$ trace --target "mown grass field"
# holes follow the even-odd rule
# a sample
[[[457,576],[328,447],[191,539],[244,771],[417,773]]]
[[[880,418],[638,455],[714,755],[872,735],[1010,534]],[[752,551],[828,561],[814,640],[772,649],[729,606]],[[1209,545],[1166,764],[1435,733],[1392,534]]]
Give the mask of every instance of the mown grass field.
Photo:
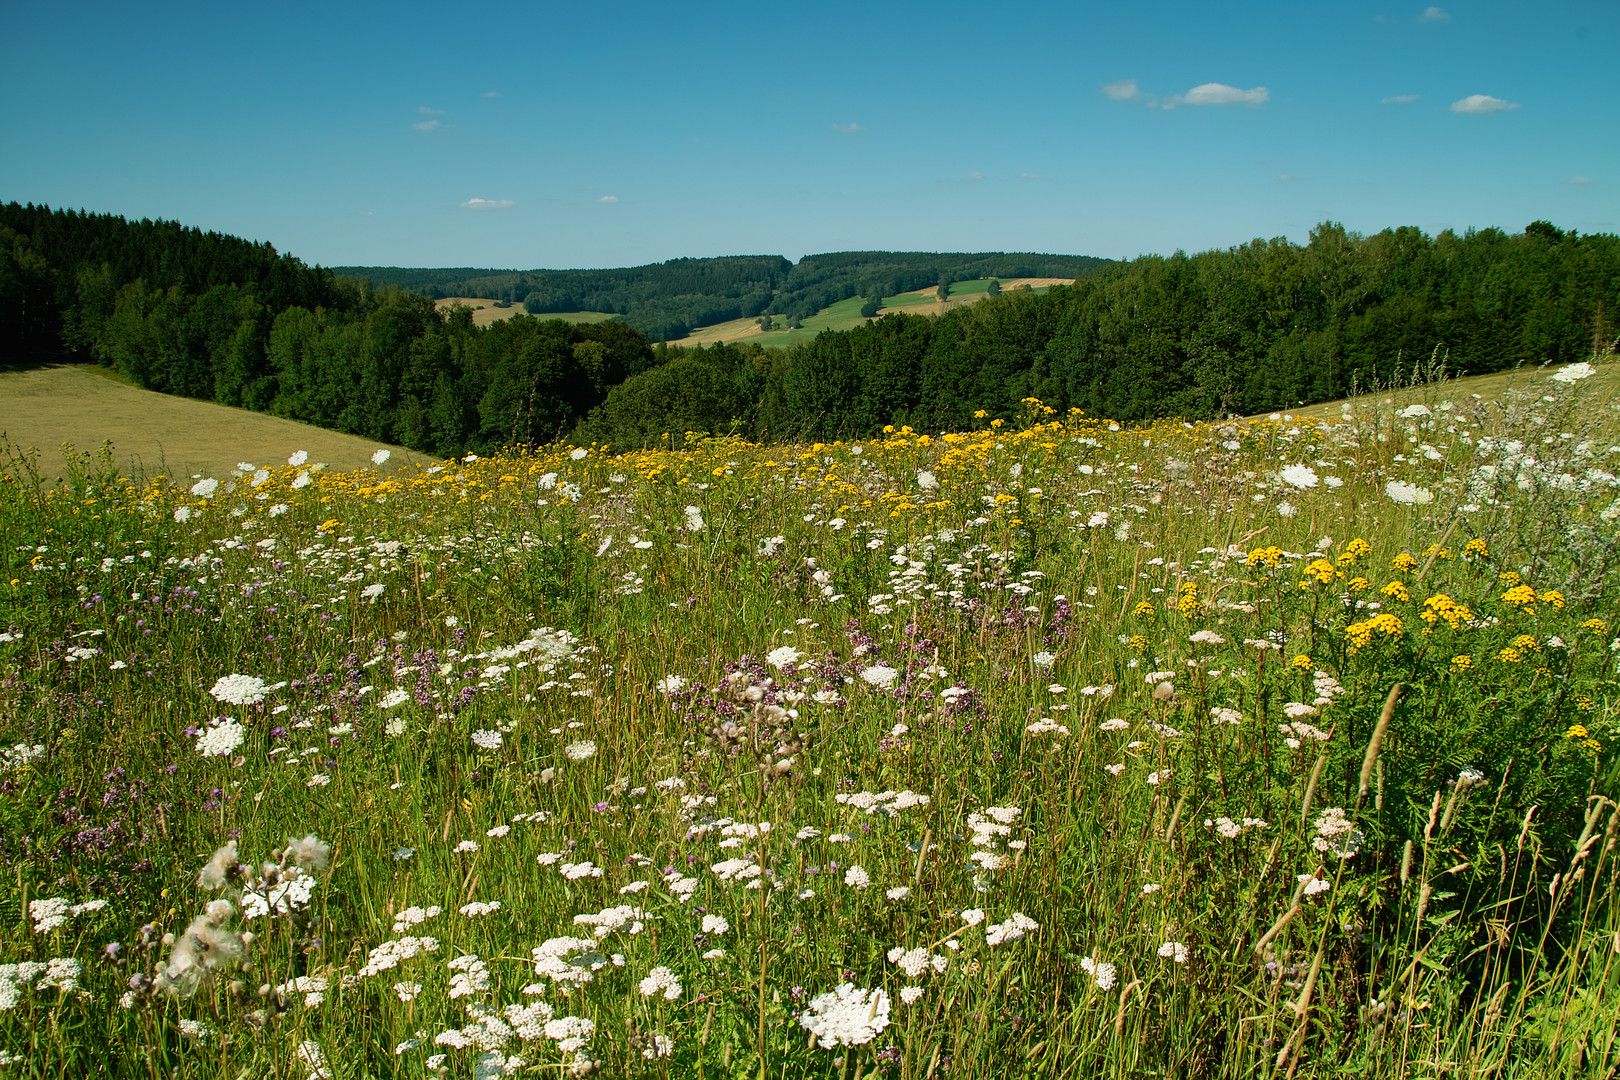
[[[591,446],[348,473],[282,464],[172,487],[93,469],[54,489],[13,471],[0,480],[6,566],[0,604],[0,1049],[8,1076],[315,1077],[547,1075],[681,1077],[1608,1077],[1620,1061],[1620,904],[1616,901],[1620,412],[1607,362],[1484,403],[1456,395],[1398,409],[1363,400],[1344,418],[1130,428],[1029,403],[1024,419],[941,436],[899,429],[859,442],[770,447],[695,438],[680,449],[610,457]]]
[[[197,474],[221,474],[243,461],[262,465],[284,459],[297,450],[305,450],[312,460],[346,472],[367,465],[380,444],[272,416],[145,390],[120,381],[108,368],[66,365],[0,372],[0,438],[21,451],[37,450],[39,471],[50,481],[67,476],[70,466],[63,444],[71,444],[75,462],[97,452],[104,442],[112,443],[112,462],[125,476],[151,478],[162,475],[177,483]],[[426,463],[426,457],[391,445],[392,467],[408,463]]]

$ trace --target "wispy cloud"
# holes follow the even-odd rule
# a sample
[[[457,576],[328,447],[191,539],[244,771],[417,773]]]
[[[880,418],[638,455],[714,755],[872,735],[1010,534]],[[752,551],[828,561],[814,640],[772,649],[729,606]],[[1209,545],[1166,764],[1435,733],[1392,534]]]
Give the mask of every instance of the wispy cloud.
[[[866,130],[861,124],[852,122],[853,123],[843,124],[835,123],[831,125],[833,130],[841,133],[850,134],[861,132]]]
[[[1438,23],[1451,21],[1452,16],[1443,9],[1437,6],[1428,6],[1419,17],[1418,21],[1424,23]]]
[[[412,124],[412,129],[420,131],[432,131],[441,126],[440,120],[435,119],[417,122]]]
[[[1591,180],[1587,177],[1583,175],[1567,177],[1564,182],[1569,185],[1576,186],[1582,186],[1591,184]]]
[[[357,210],[353,212],[355,216],[368,217],[373,216],[374,212],[370,210]]]
[[[491,90],[492,91],[487,91],[481,94],[481,97],[488,99],[489,98],[499,98],[503,96],[500,92]]]
[[[1309,178],[1286,173],[1278,175],[1276,179],[1280,182],[1302,182],[1308,180]]]
[[[472,210],[504,210],[514,205],[512,200],[506,199],[491,200],[479,197],[474,197],[460,204],[461,208]]]
[[[596,201],[602,204],[616,204],[620,202],[619,198],[615,195],[608,194],[601,197]]]
[[[970,181],[975,181],[982,180],[983,176],[982,172],[977,171],[968,172],[966,179]]]
[[[1493,96],[1482,94],[1473,94],[1451,103],[1450,110],[1455,113],[1466,114],[1484,114],[1518,109],[1519,105]]]
[[[1403,94],[1386,97],[1381,99],[1379,104],[1403,104],[1413,102],[1420,99],[1420,95],[1414,94]]]
[[[1045,181],[1051,179],[1047,175],[1035,173],[1023,172],[1018,174],[1018,179],[1022,181]]]
[[[1211,82],[1199,85],[1183,94],[1175,95],[1166,100],[1164,107],[1169,108],[1184,104],[1189,106],[1230,105],[1238,104],[1250,106],[1262,105],[1269,101],[1269,91],[1263,86],[1245,90],[1224,84]]]
[[[1103,84],[1101,88],[1103,94],[1111,100],[1119,101],[1135,99],[1140,95],[1136,79],[1132,78]]]
[[[429,116],[441,116],[447,114],[445,110],[435,109],[425,105],[418,106],[417,113]]]

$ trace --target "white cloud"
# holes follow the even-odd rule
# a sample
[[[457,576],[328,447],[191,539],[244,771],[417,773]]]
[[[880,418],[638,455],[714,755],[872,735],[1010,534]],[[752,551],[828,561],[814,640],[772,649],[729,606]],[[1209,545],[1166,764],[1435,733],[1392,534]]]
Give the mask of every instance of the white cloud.
[[[1483,114],[1518,109],[1519,105],[1493,96],[1481,94],[1473,94],[1452,103],[1450,107],[1452,112],[1466,114]]]
[[[1400,104],[1409,103],[1420,99],[1420,95],[1414,94],[1403,94],[1382,98],[1379,104]]]
[[[1102,84],[1101,91],[1111,100],[1130,100],[1139,96],[1137,81],[1133,78]]]
[[[460,204],[460,207],[473,210],[501,210],[509,208],[514,205],[512,200],[505,199],[493,200],[475,197]]]
[[[1564,182],[1569,185],[1577,186],[1590,185],[1592,181],[1587,177],[1582,175],[1568,177]]]
[[[1022,181],[1043,181],[1048,180],[1051,178],[1043,174],[1024,172],[1018,173],[1018,179]]]
[[[1438,6],[1429,6],[1423,12],[1418,21],[1425,23],[1449,22],[1452,18],[1450,14]]]
[[[374,212],[370,210],[358,210],[354,212],[356,216],[368,217],[373,216]]]
[[[967,174],[967,179],[971,181],[975,181],[983,179],[983,173],[978,171],[974,171]]]
[[[1277,180],[1281,182],[1301,182],[1307,180],[1308,178],[1291,174],[1284,173],[1277,176]]]
[[[836,124],[831,125],[833,130],[842,133],[857,133],[866,130],[861,124],[852,122],[848,124]]]
[[[425,105],[418,106],[417,113],[429,116],[438,116],[447,115],[444,110],[435,109]]]
[[[486,98],[499,98],[503,95],[499,92],[491,90],[492,91],[487,91],[481,94],[481,97]]]
[[[440,126],[440,121],[434,119],[412,123],[412,129],[420,131],[432,131],[436,129]]]
[[[616,204],[621,200],[615,195],[608,194],[601,197],[597,200],[599,203],[606,204]]]
[[[1263,86],[1245,90],[1214,82],[1198,85],[1184,94],[1175,95],[1166,101],[1165,107],[1170,108],[1183,104],[1194,106],[1240,104],[1256,107],[1269,101],[1269,91]]]

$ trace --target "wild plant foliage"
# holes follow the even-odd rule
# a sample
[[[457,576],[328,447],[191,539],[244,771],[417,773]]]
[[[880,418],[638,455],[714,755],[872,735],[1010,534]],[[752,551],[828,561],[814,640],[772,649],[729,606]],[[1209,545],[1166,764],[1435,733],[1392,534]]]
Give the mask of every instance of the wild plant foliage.
[[[1609,1076],[1616,1067],[1620,912],[1615,902],[1619,448],[1613,404],[1594,399],[1594,366],[1576,364],[1501,407],[1436,391],[1425,405],[1348,408],[1343,423],[1113,424],[1027,402],[1024,420],[936,436],[892,428],[873,441],[764,447],[722,438],[614,457],[591,445],[448,461],[425,469],[337,474],[299,453],[214,476],[133,480],[90,458],[69,484],[47,490],[15,459],[0,490],[8,560],[0,641],[0,1050],[13,1076],[585,1076]]]

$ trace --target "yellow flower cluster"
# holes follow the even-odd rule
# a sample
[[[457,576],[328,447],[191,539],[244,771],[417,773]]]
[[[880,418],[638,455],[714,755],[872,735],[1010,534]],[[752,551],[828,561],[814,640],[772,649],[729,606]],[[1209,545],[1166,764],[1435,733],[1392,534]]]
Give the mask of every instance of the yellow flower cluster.
[[[1527,613],[1533,613],[1537,596],[1535,589],[1527,584],[1517,584],[1502,594],[1500,599],[1511,606],[1520,608]]]
[[[1141,618],[1151,618],[1156,612],[1154,605],[1149,601],[1144,600],[1137,603],[1132,609],[1132,615]]]
[[[1586,620],[1578,624],[1578,628],[1596,633],[1603,633],[1606,629],[1606,625],[1602,619],[1594,617]]]
[[[1359,537],[1352,540],[1347,544],[1343,553],[1338,557],[1337,564],[1342,567],[1356,564],[1361,559],[1370,554],[1372,550],[1371,545],[1364,539]]]
[[[1509,645],[1500,650],[1497,655],[1497,660],[1503,663],[1516,664],[1522,662],[1523,656],[1522,651]]]
[[[1422,553],[1424,558],[1437,558],[1443,561],[1450,561],[1453,557],[1451,551],[1437,544],[1430,544]]]
[[[1189,617],[1198,615],[1202,612],[1203,606],[1198,594],[1198,585],[1193,582],[1185,582],[1180,587],[1179,592],[1178,607],[1182,614]]]
[[[1501,595],[1500,599],[1511,606],[1519,608],[1525,613],[1533,615],[1537,601],[1549,605],[1558,610],[1562,610],[1566,607],[1567,601],[1564,595],[1556,589],[1546,590],[1539,593],[1529,584],[1516,584]]]
[[[1472,620],[1473,616],[1469,608],[1456,602],[1446,594],[1438,594],[1429,598],[1425,601],[1420,617],[1431,625],[1442,619],[1453,629]]]
[[[1416,569],[1418,565],[1416,558],[1407,552],[1402,552],[1392,560],[1392,566],[1397,572],[1408,573]]]
[[[1397,640],[1404,635],[1404,625],[1398,617],[1389,613],[1379,613],[1370,619],[1352,624],[1346,628],[1346,635],[1355,649],[1363,648],[1371,644],[1375,635],[1380,633],[1393,640]]]
[[[1479,558],[1485,558],[1489,556],[1488,547],[1483,539],[1475,538],[1464,545],[1463,554],[1464,559]]]
[[[1280,547],[1274,545],[1252,549],[1246,558],[1245,566],[1249,568],[1260,566],[1275,568],[1279,566],[1283,558],[1283,552]]]
[[[1318,558],[1307,565],[1305,572],[1307,578],[1313,578],[1320,584],[1330,584],[1337,579],[1343,577],[1343,573],[1335,568],[1333,564],[1322,558]]]
[[[1452,670],[1458,672],[1464,672],[1473,669],[1474,665],[1473,659],[1470,655],[1465,654],[1454,656],[1451,661]]]
[[[1569,727],[1565,734],[1566,738],[1579,741],[1582,748],[1594,753],[1600,752],[1602,748],[1601,743],[1591,737],[1586,727],[1580,724],[1574,724]]]
[[[1410,595],[1404,583],[1397,581],[1392,581],[1381,589],[1382,595],[1404,602],[1410,602]]]
[[[1298,669],[1309,670],[1313,670],[1315,666],[1314,662],[1310,656],[1302,654],[1294,657],[1290,662],[1290,667]]]

